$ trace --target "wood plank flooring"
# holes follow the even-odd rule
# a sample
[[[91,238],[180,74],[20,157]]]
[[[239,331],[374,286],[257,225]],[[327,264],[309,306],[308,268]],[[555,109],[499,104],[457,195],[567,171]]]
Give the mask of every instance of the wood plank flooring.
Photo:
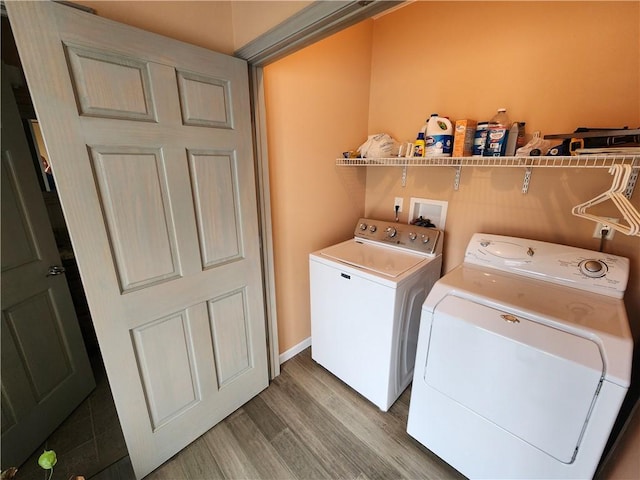
[[[344,479],[364,480],[387,479],[464,479],[462,475],[436,457],[406,433],[406,425],[410,390],[405,391],[388,412],[384,413],[312,360],[309,348],[282,365],[281,375],[275,379],[267,389],[149,475],[148,480],[253,479]]]

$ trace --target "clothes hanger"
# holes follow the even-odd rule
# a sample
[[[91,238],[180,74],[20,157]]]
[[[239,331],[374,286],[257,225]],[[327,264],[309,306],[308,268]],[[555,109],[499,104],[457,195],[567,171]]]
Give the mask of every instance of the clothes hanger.
[[[579,216],[590,219],[594,221],[607,224],[613,229],[630,236],[637,235],[640,231],[640,216],[637,211],[629,201],[623,194],[631,174],[632,169],[630,165],[616,165],[611,168],[614,170],[614,180],[610,189],[585,204],[582,204],[579,209]],[[586,212],[586,207],[597,203],[601,203],[606,200],[611,200],[612,202],[620,212],[628,225],[620,223],[611,223],[606,219]]]
[[[613,229],[630,236],[640,235],[640,214],[623,194],[632,172],[632,166],[626,165],[613,165],[608,171],[614,175],[611,187],[606,191],[587,201],[576,206],[572,209],[572,213],[577,216],[608,225]],[[606,201],[610,200],[617,208],[628,225],[620,223],[613,223],[606,218],[588,213],[585,211],[592,206]]]
[[[618,209],[622,214],[623,218],[629,225],[629,231],[625,233],[625,229],[622,225],[618,230],[631,236],[640,236],[640,214],[637,209],[633,206],[629,200],[624,194],[627,185],[632,172],[632,168],[631,165],[624,165],[619,168],[624,169],[624,173],[621,179],[619,187],[612,194],[611,199]]]
[[[611,194],[618,189],[623,184],[622,177],[623,172],[619,165],[614,165],[609,169],[609,173],[614,175],[611,187],[606,191],[591,199],[574,207],[572,211],[575,214],[584,214],[586,209],[587,208],[605,201],[609,199]]]
[[[640,231],[640,214],[634,207],[624,193],[625,188],[632,171],[632,167],[629,165],[622,165],[625,172],[619,187],[613,193],[611,198],[623,215],[624,219],[629,223],[631,230],[629,235],[637,235]]]

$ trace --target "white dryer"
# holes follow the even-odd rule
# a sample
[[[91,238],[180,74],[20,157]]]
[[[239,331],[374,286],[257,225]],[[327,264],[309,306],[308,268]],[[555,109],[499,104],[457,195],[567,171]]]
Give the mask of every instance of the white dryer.
[[[469,478],[549,479],[592,478],[630,383],[633,342],[622,297],[626,288],[629,269],[628,259],[613,255],[531,240],[475,233],[468,246],[463,264],[442,277],[432,289],[423,307],[407,430],[409,434]]]
[[[310,276],[312,351],[313,359],[385,412],[412,381],[421,308],[426,296],[441,273],[443,232],[437,229],[361,218],[356,226],[354,238],[310,254],[309,260]]]

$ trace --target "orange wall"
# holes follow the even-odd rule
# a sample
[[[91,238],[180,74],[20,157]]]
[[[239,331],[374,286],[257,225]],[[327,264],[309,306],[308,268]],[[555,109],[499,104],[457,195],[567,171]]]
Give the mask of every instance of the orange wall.
[[[375,21],[369,131],[387,130],[401,139],[413,139],[428,115],[437,112],[455,119],[472,118],[485,121],[500,107],[506,107],[512,119],[526,121],[528,131],[540,130],[544,133],[571,131],[577,126],[593,127],[627,125],[640,126],[639,50],[640,2],[547,2],[464,2],[418,1]]]
[[[432,111],[454,119],[488,120],[498,107],[506,107],[512,121],[526,121],[528,134],[538,129],[544,134],[571,132],[577,127],[640,127],[640,2],[416,2],[376,20],[374,24],[369,133],[384,131],[402,141],[410,141]],[[593,197],[610,187],[612,178],[605,169],[534,169],[527,195],[521,193],[524,169],[463,168],[459,191],[453,191],[454,170],[450,168],[410,168],[406,188],[401,187],[399,168],[368,168],[366,188],[366,212],[368,216],[391,219],[394,197],[402,196],[407,206],[411,196],[449,201],[444,253],[444,272],[460,263],[471,234],[478,231],[519,236],[597,250],[600,241],[592,238],[595,223],[571,215],[572,207]],[[631,258],[632,267],[626,302],[636,335],[640,334],[640,238],[617,234],[605,246],[606,251]],[[633,197],[634,206],[640,207],[640,190]],[[601,212],[620,218],[619,212]],[[408,221],[406,208],[400,221]]]
[[[306,338],[309,332],[307,253],[350,236],[359,214],[392,220],[394,196],[403,197],[405,208],[400,220],[406,222],[410,196],[449,201],[444,257],[444,272],[460,263],[472,232],[481,231],[525,237],[597,250],[600,242],[592,237],[595,223],[572,216],[571,208],[607,189],[612,177],[603,169],[534,169],[528,194],[521,194],[524,169],[464,168],[458,192],[453,190],[454,170],[449,168],[410,168],[406,187],[401,186],[401,169],[390,167],[375,168],[333,167],[339,152],[357,147],[371,133],[388,132],[401,141],[412,140],[428,115],[434,111],[452,118],[488,119],[498,107],[506,106],[513,120],[526,121],[528,133],[538,129],[544,134],[573,131],[577,127],[640,127],[640,2],[432,2],[420,1],[367,22],[372,35],[370,77],[365,55],[366,43],[354,45],[337,35],[273,64],[265,69],[273,205],[280,351],[284,352]],[[631,279],[625,299],[636,337],[640,334],[640,239],[617,233],[604,249],[631,259]],[[366,170],[366,205],[361,211],[358,193],[362,173]],[[358,113],[369,109],[366,132]],[[501,42],[492,50],[488,49],[491,37]],[[640,191],[631,200],[640,208]],[[362,98],[370,83],[370,97]],[[615,212],[599,212],[619,217]]]
[[[308,256],[310,252],[348,238],[364,208],[364,170],[338,171],[335,166],[336,154],[366,139],[371,57],[371,37],[373,21],[370,20],[339,33],[266,67],[264,71],[269,159],[279,347],[281,354],[310,336]]]

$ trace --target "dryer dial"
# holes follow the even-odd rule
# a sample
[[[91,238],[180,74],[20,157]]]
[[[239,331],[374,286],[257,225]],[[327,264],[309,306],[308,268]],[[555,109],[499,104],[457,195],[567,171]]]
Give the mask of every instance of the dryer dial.
[[[388,237],[391,238],[395,237],[397,233],[397,232],[396,228],[392,227],[387,227],[385,231]]]
[[[581,262],[579,266],[581,273],[591,278],[597,278],[602,277],[606,274],[608,269],[606,264],[599,260],[592,259],[588,259]]]

